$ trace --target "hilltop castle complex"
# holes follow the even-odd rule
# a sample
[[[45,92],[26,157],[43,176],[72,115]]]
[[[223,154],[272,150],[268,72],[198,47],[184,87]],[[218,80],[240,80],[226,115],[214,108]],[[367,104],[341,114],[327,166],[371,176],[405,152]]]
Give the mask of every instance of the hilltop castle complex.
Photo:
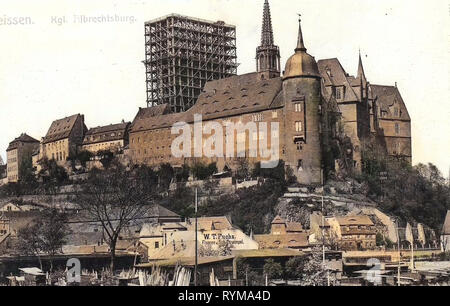
[[[95,152],[107,149],[111,146],[127,155],[130,162],[157,167],[165,162],[175,167],[201,162],[217,164],[217,168],[235,170],[244,159],[251,164],[273,162],[274,156],[288,166],[301,184],[320,184],[324,174],[335,171],[360,171],[362,166],[362,149],[369,144],[377,144],[389,155],[411,161],[411,119],[397,86],[373,85],[368,81],[360,54],[356,77],[349,75],[336,58],[316,61],[307,51],[300,22],[296,47],[282,72],[279,47],[275,43],[268,0],[264,4],[261,45],[256,48],[256,72],[235,76],[236,65],[235,28],[222,22],[213,23],[176,15],[172,15],[146,23],[146,65],[148,108],[140,108],[133,122],[88,130],[84,124],[84,116],[78,115],[55,121],[33,157],[33,164],[38,165],[42,158],[54,159],[62,165],[77,151],[85,150]],[[188,133],[183,142],[178,142],[181,132]],[[199,117],[201,121],[200,134],[196,132]],[[205,144],[213,154],[204,154]],[[203,47],[195,50],[195,40]],[[183,155],[174,155],[173,151],[183,151]],[[172,134],[174,125],[180,134]],[[170,51],[167,55],[162,50]]]
[[[134,162],[155,166],[167,162],[180,167],[185,163],[196,163],[200,157],[189,158],[185,156],[178,158],[172,155],[172,145],[177,136],[171,133],[172,126],[178,122],[186,122],[193,128],[196,115],[201,115],[204,124],[213,121],[225,126],[231,124],[245,126],[250,122],[272,124],[279,123],[279,133],[262,133],[261,129],[236,130],[234,137],[219,137],[222,142],[219,146],[225,148],[232,140],[234,151],[221,156],[202,157],[204,163],[215,162],[219,168],[235,169],[243,157],[254,163],[267,161],[267,157],[260,154],[261,146],[271,147],[272,142],[279,143],[277,155],[287,167],[291,167],[299,182],[306,184],[320,184],[322,170],[338,170],[344,168],[361,169],[361,151],[366,142],[377,142],[384,148],[387,154],[404,158],[411,161],[411,134],[410,117],[397,87],[373,85],[368,82],[360,55],[357,76],[350,76],[336,59],[317,60],[307,52],[300,24],[294,54],[286,61],[285,70],[281,74],[280,49],[275,44],[268,1],[265,0],[261,44],[256,51],[256,72],[208,82],[194,105],[185,112],[177,113],[171,111],[170,105],[163,105],[139,110],[130,128],[130,156]],[[252,140],[258,143],[258,154],[253,153]],[[215,133],[203,135],[203,144]],[[189,156],[195,156],[194,148]]]

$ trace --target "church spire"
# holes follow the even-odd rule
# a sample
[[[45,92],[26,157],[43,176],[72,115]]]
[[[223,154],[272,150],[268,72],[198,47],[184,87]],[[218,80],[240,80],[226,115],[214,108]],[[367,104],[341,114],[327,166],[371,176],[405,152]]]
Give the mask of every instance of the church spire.
[[[272,18],[270,15],[270,11],[269,0],[265,0],[264,5],[264,9],[262,26],[261,33],[261,46],[272,46],[273,44],[273,35],[272,22]]]
[[[269,2],[265,0],[264,6],[262,27],[261,34],[261,45],[257,47],[256,54],[256,68],[260,75],[261,79],[268,79],[280,76],[280,54],[279,47],[274,44],[273,30],[272,26]]]
[[[301,26],[301,16],[299,13],[299,28],[298,37],[297,46],[295,50],[296,52],[301,51],[305,52],[308,50],[305,47],[303,37]]]

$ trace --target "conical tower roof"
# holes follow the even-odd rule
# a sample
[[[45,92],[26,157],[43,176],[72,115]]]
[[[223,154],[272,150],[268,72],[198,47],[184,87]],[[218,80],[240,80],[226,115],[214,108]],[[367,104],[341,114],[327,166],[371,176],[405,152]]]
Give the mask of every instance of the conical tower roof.
[[[304,43],[303,35],[301,25],[301,21],[299,18],[299,28],[298,32],[297,45],[295,49],[295,54],[288,59],[286,63],[285,72],[283,78],[285,79],[295,77],[304,77],[308,76],[313,77],[320,77],[320,75],[317,63],[314,58],[306,52],[307,50]]]

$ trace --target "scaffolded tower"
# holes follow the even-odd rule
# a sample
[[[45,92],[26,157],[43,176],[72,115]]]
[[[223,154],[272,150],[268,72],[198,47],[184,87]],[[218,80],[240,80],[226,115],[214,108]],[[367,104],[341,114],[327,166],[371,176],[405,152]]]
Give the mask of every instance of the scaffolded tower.
[[[236,75],[237,71],[236,54],[236,28],[221,21],[214,22],[172,14],[167,16],[154,20],[145,23],[146,64],[147,103],[149,107],[162,104],[169,104],[174,112],[184,112],[194,105],[203,88],[207,81],[220,79]]]

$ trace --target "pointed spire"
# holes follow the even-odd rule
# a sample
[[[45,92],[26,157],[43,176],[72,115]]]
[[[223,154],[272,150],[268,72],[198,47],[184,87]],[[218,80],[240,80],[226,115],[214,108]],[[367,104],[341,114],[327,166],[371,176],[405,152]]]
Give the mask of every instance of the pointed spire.
[[[263,16],[263,20],[261,38],[261,46],[273,46],[274,44],[273,32],[271,18],[270,8],[268,0],[265,0]]]
[[[295,50],[296,52],[301,51],[306,52],[307,49],[305,47],[303,37],[301,26],[301,15],[299,14],[298,13],[299,17],[299,28],[298,39],[297,46]]]
[[[361,55],[361,51],[359,49],[359,59],[358,70],[357,77],[360,78],[361,78],[361,77],[365,79],[365,74],[362,61]]]

